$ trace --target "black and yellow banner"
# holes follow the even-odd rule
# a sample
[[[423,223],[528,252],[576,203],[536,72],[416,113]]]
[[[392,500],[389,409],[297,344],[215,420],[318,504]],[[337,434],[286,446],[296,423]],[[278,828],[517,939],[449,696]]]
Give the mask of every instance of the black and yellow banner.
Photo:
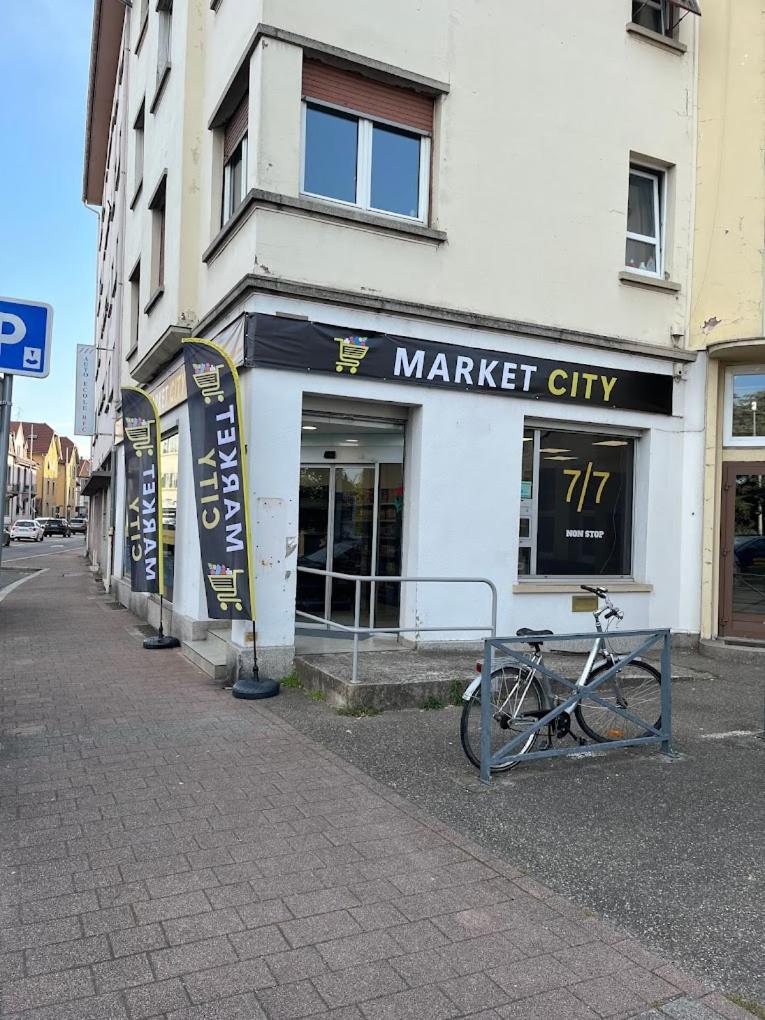
[[[126,542],[129,558],[131,586],[133,591],[164,595],[162,521],[161,476],[159,456],[159,420],[156,407],[148,394],[137,388],[123,387],[121,391],[125,457],[126,487]]]
[[[481,349],[444,342],[396,336],[369,330],[354,330],[326,324],[258,313],[247,316],[247,363],[259,367],[328,373],[349,379],[368,379],[514,398],[521,398],[671,415],[673,408],[673,375],[619,369],[503,351]]]
[[[189,421],[199,538],[208,614],[212,619],[252,619],[254,615],[253,580],[249,555],[246,444],[241,430],[243,421],[237,370],[227,355],[218,345],[206,340],[195,338],[183,341]]]

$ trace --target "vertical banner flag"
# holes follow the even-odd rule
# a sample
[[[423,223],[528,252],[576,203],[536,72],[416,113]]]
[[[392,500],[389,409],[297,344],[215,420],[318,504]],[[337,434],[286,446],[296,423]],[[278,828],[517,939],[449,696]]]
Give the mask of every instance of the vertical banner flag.
[[[254,619],[253,579],[250,562],[245,440],[242,431],[243,420],[237,370],[224,350],[210,341],[194,338],[183,341],[196,506],[201,558],[209,618],[217,619]]]
[[[164,595],[162,525],[161,480],[159,457],[159,417],[153,401],[143,390],[124,386],[121,390],[125,456],[126,490],[126,518],[127,546],[129,550],[131,587],[133,591]]]

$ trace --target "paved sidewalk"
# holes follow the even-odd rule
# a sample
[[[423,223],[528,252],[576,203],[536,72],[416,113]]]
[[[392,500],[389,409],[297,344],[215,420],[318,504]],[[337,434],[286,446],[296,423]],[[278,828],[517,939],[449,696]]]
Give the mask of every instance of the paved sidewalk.
[[[0,608],[0,1017],[22,1020],[245,1020],[323,1016],[326,1020],[556,1018],[575,1020],[601,1017],[752,1018],[720,995],[452,831],[293,729],[263,704],[238,702],[212,684],[176,652],[144,652],[137,620],[99,593],[79,555],[65,554],[47,559],[48,570],[14,591]]]

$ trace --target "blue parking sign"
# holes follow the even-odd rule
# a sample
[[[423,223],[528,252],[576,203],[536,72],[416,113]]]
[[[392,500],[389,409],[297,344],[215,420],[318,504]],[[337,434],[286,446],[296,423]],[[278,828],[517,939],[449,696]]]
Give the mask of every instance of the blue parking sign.
[[[4,298],[0,298],[0,373],[43,378],[50,373],[50,351],[53,311],[49,305],[43,303]]]

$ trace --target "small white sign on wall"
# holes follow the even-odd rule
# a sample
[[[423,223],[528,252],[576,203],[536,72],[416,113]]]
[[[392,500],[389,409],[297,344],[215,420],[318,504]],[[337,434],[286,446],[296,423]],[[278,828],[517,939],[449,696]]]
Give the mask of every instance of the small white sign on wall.
[[[95,346],[77,344],[76,366],[75,416],[74,435],[92,437],[95,431],[95,392],[96,350]]]

